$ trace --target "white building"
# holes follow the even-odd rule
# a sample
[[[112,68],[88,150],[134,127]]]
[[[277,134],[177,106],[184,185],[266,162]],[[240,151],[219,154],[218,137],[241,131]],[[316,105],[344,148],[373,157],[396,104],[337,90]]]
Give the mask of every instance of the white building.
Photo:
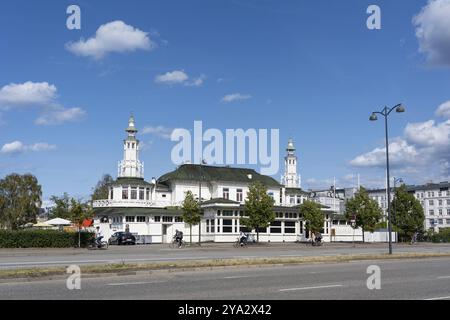
[[[286,160],[286,172],[284,176],[290,184],[287,188],[270,177],[262,175],[251,169],[188,164],[182,165],[175,170],[149,182],[144,180],[144,165],[139,159],[139,141],[136,137],[137,131],[134,118],[130,117],[128,126],[126,130],[127,136],[123,143],[124,159],[118,164],[118,177],[109,187],[108,199],[93,202],[95,214],[95,225],[99,225],[107,238],[117,231],[129,230],[147,242],[164,243],[171,241],[176,229],[183,231],[185,236],[189,236],[189,226],[182,221],[180,207],[187,191],[191,191],[198,200],[201,194],[203,216],[200,225],[193,227],[192,233],[196,242],[200,231],[202,241],[231,242],[235,240],[241,230],[250,231],[240,224],[240,219],[244,214],[244,202],[247,196],[248,188],[251,183],[258,181],[264,184],[275,201],[274,210],[277,218],[270,227],[259,230],[261,241],[295,241],[306,234],[297,206],[309,197],[300,187],[300,179],[297,173],[295,150],[292,139],[288,144]]]
[[[297,172],[297,158],[293,141],[290,139],[286,150],[285,169],[281,184],[271,177],[262,175],[251,169],[189,164],[180,165],[177,169],[151,181],[144,181],[144,163],[139,160],[139,141],[136,137],[137,131],[134,118],[130,116],[126,139],[123,141],[124,159],[119,162],[117,179],[109,187],[108,199],[94,201],[93,205],[95,214],[94,224],[100,226],[107,239],[116,231],[128,231],[136,235],[141,242],[150,243],[166,243],[171,241],[176,229],[181,230],[188,240],[190,228],[183,221],[180,207],[188,190],[198,199],[200,198],[203,215],[200,224],[192,228],[193,240],[198,241],[199,233],[201,234],[201,241],[232,242],[236,240],[240,231],[255,232],[240,224],[240,219],[245,213],[244,203],[251,183],[259,181],[264,184],[275,202],[274,209],[277,218],[270,226],[259,230],[260,241],[293,242],[309,238],[309,232],[305,229],[303,220],[297,207],[309,198],[309,193],[302,190],[300,186],[301,180]],[[340,232],[332,229],[332,222],[336,210],[324,207],[325,222],[323,230],[324,240],[329,241],[332,234],[335,241],[352,241],[347,226],[340,228],[345,231],[339,239]]]
[[[426,230],[433,230],[439,233],[439,229],[446,228],[450,228],[450,181],[435,183],[429,183],[424,185],[412,186],[408,186],[408,191],[414,194],[416,198],[420,201],[424,210],[425,218],[425,224],[424,226]]]

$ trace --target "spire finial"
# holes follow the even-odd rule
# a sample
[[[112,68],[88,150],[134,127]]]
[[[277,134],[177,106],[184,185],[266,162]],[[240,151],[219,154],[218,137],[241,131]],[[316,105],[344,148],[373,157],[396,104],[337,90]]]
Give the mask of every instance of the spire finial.
[[[286,150],[289,151],[295,151],[294,143],[292,138],[289,138],[288,141],[288,145]]]

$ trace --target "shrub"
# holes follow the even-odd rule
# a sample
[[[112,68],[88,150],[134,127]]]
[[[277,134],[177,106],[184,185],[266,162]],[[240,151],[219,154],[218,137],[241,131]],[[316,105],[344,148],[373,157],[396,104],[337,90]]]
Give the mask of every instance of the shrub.
[[[430,241],[434,243],[450,243],[450,228],[443,228],[439,230],[439,233],[431,232],[427,232],[426,239],[428,241]]]
[[[16,231],[0,230],[0,248],[59,248],[78,247],[78,233],[63,232],[54,230],[20,230]],[[92,233],[86,232],[81,232],[81,246],[83,247],[87,246],[88,242],[92,237]]]

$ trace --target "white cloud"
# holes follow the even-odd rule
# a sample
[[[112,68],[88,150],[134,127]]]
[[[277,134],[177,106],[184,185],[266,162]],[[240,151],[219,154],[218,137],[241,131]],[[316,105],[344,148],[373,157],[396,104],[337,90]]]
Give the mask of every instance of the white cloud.
[[[252,96],[248,94],[245,94],[235,93],[233,94],[229,94],[225,96],[221,99],[222,102],[227,103],[233,102],[236,101],[246,100],[252,98]]]
[[[415,175],[419,181],[424,180],[424,176],[433,177],[437,179],[447,179],[446,175],[450,175],[449,165],[450,159],[450,119],[442,122],[432,120],[416,123],[410,123],[405,127],[403,137],[396,138],[390,145],[390,157],[391,163],[396,172],[411,177]],[[367,153],[361,155],[352,160],[350,164],[357,167],[373,167],[384,168],[385,164],[385,147],[377,148]],[[446,115],[446,102],[436,110],[436,115]]]
[[[405,135],[408,140],[409,141],[420,146],[428,146],[433,147],[450,146],[450,120],[442,123],[436,124],[434,120],[430,120],[425,122],[408,124],[405,129]]]
[[[390,143],[389,144],[389,149],[390,161],[393,166],[397,165],[410,163],[414,163],[418,155],[418,153],[415,146],[409,145],[405,140],[399,139]],[[351,161],[350,164],[356,167],[384,167],[386,163],[386,148],[377,148],[367,153],[358,156]]]
[[[35,124],[40,125],[56,125],[61,124],[65,122],[75,122],[80,120],[85,117],[86,113],[83,109],[79,108],[66,108],[59,106],[54,106],[54,107],[46,109],[44,113],[40,117],[35,120]]]
[[[20,106],[41,106],[50,103],[56,99],[57,87],[46,82],[34,82],[28,81],[21,84],[12,83],[4,86],[0,89],[0,108],[7,109]]]
[[[57,124],[61,124],[65,122],[73,122],[81,119],[86,115],[86,111],[80,108],[67,108],[59,104],[57,100],[57,90],[56,86],[45,82],[34,82],[29,81],[19,84],[12,83],[1,88],[0,89],[0,110],[11,110],[12,108],[27,107],[38,107],[41,112],[41,116],[35,120],[35,124],[42,125]],[[0,118],[0,124],[3,123]]]
[[[183,83],[189,79],[189,77],[184,71],[176,70],[175,71],[164,73],[166,74],[159,75],[155,77],[155,82],[157,83],[168,84],[170,85]]]
[[[166,139],[170,139],[173,129],[162,126],[146,126],[148,127],[144,127],[141,132],[142,135],[149,134],[155,135],[161,138]]]
[[[439,106],[436,112],[436,115],[442,117],[450,119],[450,101],[447,101]]]
[[[185,85],[190,86],[199,87],[203,85],[204,81],[206,78],[206,76],[202,74],[202,75],[195,79],[191,82],[190,82]]]
[[[154,80],[157,84],[176,85],[181,85],[195,87],[199,87],[203,85],[206,76],[203,74],[198,77],[191,80],[188,74],[183,70],[175,70],[175,71],[164,73],[166,74],[157,75]]]
[[[413,18],[413,23],[416,28],[416,36],[419,42],[419,50],[426,55],[428,62],[433,64],[450,66],[450,0],[429,0],[427,5],[423,7],[420,13]]]
[[[5,154],[14,154],[21,153],[29,151],[35,152],[48,151],[56,149],[56,145],[51,145],[47,143],[37,143],[30,145],[25,145],[23,142],[19,141],[12,141],[14,142],[4,144],[0,150],[0,153]]]
[[[77,42],[66,44],[66,49],[77,55],[87,57],[92,57],[97,60],[104,58],[108,53],[117,53],[132,52],[138,50],[152,50],[156,45],[152,42],[147,33],[142,31],[119,20],[101,25],[97,30],[95,36],[90,38],[87,40],[81,39]]]

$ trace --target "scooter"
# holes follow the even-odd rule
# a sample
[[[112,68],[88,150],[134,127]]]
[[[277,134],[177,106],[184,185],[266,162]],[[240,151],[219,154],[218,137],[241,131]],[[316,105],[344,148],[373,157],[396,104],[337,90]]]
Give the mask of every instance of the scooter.
[[[109,244],[108,241],[104,240],[101,240],[99,244],[94,236],[90,242],[88,248],[89,249],[108,249]]]

